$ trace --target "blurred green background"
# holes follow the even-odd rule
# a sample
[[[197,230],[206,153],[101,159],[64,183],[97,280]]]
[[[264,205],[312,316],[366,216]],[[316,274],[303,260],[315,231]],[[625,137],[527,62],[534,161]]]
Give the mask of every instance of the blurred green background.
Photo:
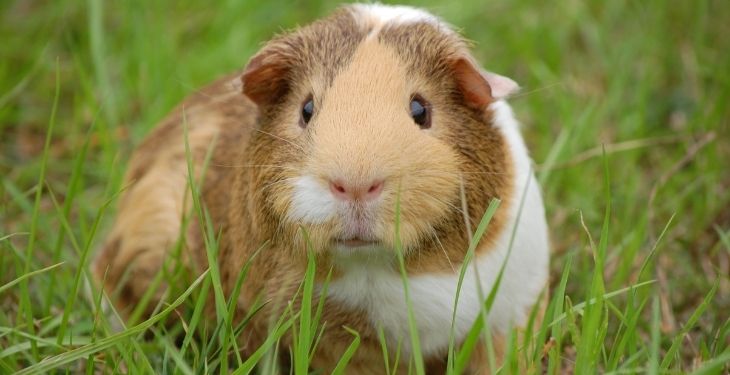
[[[471,1],[415,3],[446,19],[474,43],[474,54],[485,68],[511,77],[522,85],[522,92],[511,100],[523,127],[545,194],[554,245],[553,280],[558,281],[568,258],[573,260],[566,292],[573,304],[583,300],[594,269],[587,233],[598,241],[609,194],[602,183],[608,172],[612,208],[604,273],[607,291],[620,289],[637,281],[639,271],[671,217],[667,232],[649,261],[649,278],[658,281],[640,292],[642,302],[656,298],[660,303],[661,352],[665,353],[675,338],[684,334],[674,370],[686,370],[727,351],[730,328],[730,89],[730,2],[723,0],[671,1],[538,1]],[[34,241],[30,271],[63,261],[62,266],[30,282],[34,314],[42,323],[49,314],[65,306],[80,259],[69,238],[95,249],[112,220],[115,202],[99,217],[99,209],[121,186],[121,177],[131,150],[174,105],[193,90],[220,76],[242,68],[250,57],[271,35],[321,17],[339,5],[334,1],[142,1],[3,0],[0,9],[0,286],[27,272],[24,251],[32,234]],[[20,292],[16,289],[0,293],[0,327],[17,327]],[[652,314],[647,307],[623,359],[642,352],[652,333]],[[691,329],[682,330],[714,284],[718,290]],[[60,92],[46,160],[42,156],[52,114],[57,76]],[[620,314],[608,314],[606,346],[611,346],[611,335],[622,329]],[[34,216],[34,199],[43,165],[45,176],[38,211]],[[569,365],[575,339],[565,339],[560,350]],[[87,139],[89,143],[81,169],[73,166]],[[0,349],[19,339],[0,334]],[[623,310],[627,298],[619,296],[612,310]],[[60,217],[67,218],[72,236],[64,231]],[[88,320],[80,306],[77,321]],[[93,230],[98,216],[100,228]]]

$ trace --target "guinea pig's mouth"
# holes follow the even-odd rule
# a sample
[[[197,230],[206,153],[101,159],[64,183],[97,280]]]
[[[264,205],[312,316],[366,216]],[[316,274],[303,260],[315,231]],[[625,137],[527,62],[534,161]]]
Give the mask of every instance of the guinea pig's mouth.
[[[333,238],[333,248],[342,251],[362,251],[370,249],[381,248],[383,245],[382,241],[379,241],[376,237],[368,235],[350,233],[352,234],[342,234]]]
[[[381,242],[371,239],[367,239],[356,236],[348,238],[338,238],[334,241],[338,247],[342,247],[351,249],[363,247],[369,247],[378,246]]]

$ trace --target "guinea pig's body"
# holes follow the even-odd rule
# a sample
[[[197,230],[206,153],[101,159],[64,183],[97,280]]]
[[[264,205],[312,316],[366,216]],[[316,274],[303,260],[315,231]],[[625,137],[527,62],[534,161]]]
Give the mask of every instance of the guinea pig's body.
[[[400,343],[402,367],[407,368],[411,350],[407,302],[396,251],[402,250],[409,296],[426,365],[436,373],[444,364],[453,327],[456,345],[461,343],[477,317],[504,263],[504,273],[487,321],[498,344],[511,327],[523,327],[547,284],[549,249],[543,204],[526,149],[510,107],[502,99],[517,88],[512,80],[479,70],[459,36],[430,14],[411,8],[353,4],[327,18],[271,41],[251,60],[239,81],[228,76],[189,98],[148,137],[132,156],[118,217],[105,248],[97,258],[94,272],[119,308],[128,311],[136,305],[175,248],[181,248],[184,266],[198,274],[208,267],[206,244],[199,220],[183,220],[193,207],[188,178],[191,169],[213,227],[208,231],[219,239],[217,259],[225,294],[230,296],[243,269],[249,269],[238,297],[238,319],[262,305],[239,337],[243,354],[252,353],[262,344],[273,324],[297,294],[304,277],[309,252],[316,258],[316,293],[327,292],[322,318],[326,325],[311,367],[331,371],[354,336],[342,327],[358,330],[363,342],[348,366],[351,372],[384,373],[384,360],[377,332],[382,329],[392,356]],[[455,314],[454,309],[459,273],[474,231],[493,198],[502,202],[476,247],[473,265],[468,265]],[[473,357],[471,371],[487,371],[486,356],[478,351]]]

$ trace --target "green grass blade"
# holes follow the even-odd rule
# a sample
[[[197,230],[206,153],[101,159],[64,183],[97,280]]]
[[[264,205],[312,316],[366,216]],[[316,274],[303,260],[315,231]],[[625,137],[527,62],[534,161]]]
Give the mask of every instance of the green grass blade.
[[[82,276],[87,274],[87,270],[86,263],[92,248],[93,241],[103,215],[106,209],[113,200],[115,198],[113,197],[106,201],[99,209],[87,239],[86,244],[80,256],[78,268],[75,275],[72,289],[68,297],[68,302],[65,306],[62,320],[57,335],[59,344],[65,336],[65,332],[67,327],[70,315],[81,287]]]
[[[477,246],[487,229],[495,213],[501,202],[497,199],[492,199],[481,219],[476,230],[472,236],[471,240],[462,264],[460,270],[452,314],[452,322],[450,332],[449,345],[447,363],[447,369],[453,370],[453,364],[455,344],[455,336],[456,314],[459,300],[464,278],[468,267],[471,263]]]
[[[660,339],[660,324],[661,326],[660,316],[659,297],[655,295],[652,301],[652,310],[651,333],[650,355],[647,367],[648,367],[647,372],[650,375],[656,375],[659,371],[659,361]]]
[[[405,267],[404,255],[400,238],[400,219],[401,221],[400,193],[398,193],[396,199],[395,222],[395,250],[399,265],[404,291],[404,297],[406,301],[411,345],[412,359],[415,363],[416,375],[425,375],[425,369],[420,345],[420,341],[417,324],[410,297],[408,282],[408,276]]]
[[[543,325],[545,330],[551,329],[551,334],[554,344],[550,350],[548,356],[548,374],[557,374],[561,364],[560,351],[563,335],[563,325],[557,324],[545,324],[551,321],[556,317],[562,315],[565,302],[565,293],[569,276],[571,271],[573,257],[571,256],[566,261],[561,278],[550,305],[547,310],[548,314],[545,318]]]
[[[295,318],[299,318],[297,313],[292,318],[284,320],[284,316],[287,314],[282,314],[282,317],[276,325],[275,329],[269,335],[264,342],[239,368],[234,371],[232,375],[250,374],[256,365],[271,348],[292,326],[294,324]]]
[[[359,346],[360,344],[360,336],[358,332],[348,327],[342,327],[354,336],[353,340],[340,358],[336,366],[332,372],[332,375],[340,375],[345,373],[345,368]]]
[[[63,208],[59,215],[62,220],[67,221],[70,216],[75,198],[80,188],[81,178],[91,137],[95,128],[96,121],[93,121],[87,132],[80,150],[76,155],[73,165],[71,175],[63,204]],[[59,230],[56,242],[53,249],[52,263],[60,263],[61,253],[65,236],[65,231]],[[53,295],[53,288],[48,288],[45,300],[44,311],[46,315],[50,313],[49,311]],[[50,284],[53,285],[56,281],[56,274],[50,274]]]
[[[675,359],[680,348],[681,343],[686,339],[688,333],[696,324],[701,316],[709,306],[714,297],[719,285],[719,279],[718,279],[699,305],[678,333],[673,340],[662,361],[660,367],[661,371],[666,371]]]
[[[299,328],[297,332],[298,336],[296,342],[294,354],[294,373],[297,375],[306,375],[309,371],[309,365],[310,351],[314,338],[312,331],[316,332],[316,327],[312,327],[312,301],[314,290],[315,266],[315,257],[311,248],[311,243],[305,230],[302,228],[303,235],[305,239],[307,248],[307,266],[304,276],[299,319]]]
[[[728,367],[730,363],[730,350],[728,350],[716,357],[703,363],[702,366],[695,371],[690,374],[692,375],[711,375],[727,373]]]
[[[597,368],[602,344],[601,337],[605,332],[604,300],[605,288],[603,276],[606,250],[608,246],[611,211],[611,201],[610,178],[607,158],[604,151],[604,184],[606,205],[599,244],[596,248],[591,244],[594,261],[594,270],[590,288],[587,293],[586,300],[593,300],[594,303],[586,305],[582,320],[580,341],[576,344],[582,349],[577,352],[575,367],[577,373],[587,373]]]
[[[45,185],[46,173],[50,146],[55,126],[60,92],[60,80],[59,61],[56,62],[55,90],[53,104],[50,117],[44,144],[38,181],[35,192],[35,196],[30,226],[28,243],[26,248],[23,274],[30,272],[32,255],[35,249],[38,225],[42,192]],[[27,326],[31,333],[34,333],[33,314],[31,299],[31,295],[28,285],[28,278],[24,278],[20,284],[20,294],[21,306],[19,313],[24,312]],[[33,358],[38,360],[38,352],[34,342],[31,343]]]
[[[0,294],[1,294],[15,285],[27,279],[41,274],[52,270],[64,264],[66,262],[62,262],[34,271],[28,272],[9,282],[1,286],[0,287]]]
[[[526,196],[531,183],[532,171],[529,171],[528,179],[522,192],[515,220],[515,225],[513,226],[507,251],[505,258],[501,265],[493,286],[481,307],[480,314],[472,325],[457,356],[454,366],[454,373],[463,373],[466,369],[470,358],[480,336],[484,337],[485,343],[487,347],[487,354],[490,367],[494,367],[495,359],[492,344],[492,337],[487,322],[488,313],[491,309],[499,290],[506,266],[511,254],[514,241],[523,210]],[[483,292],[479,282],[479,294],[483,299]],[[495,371],[495,368],[490,368],[491,373]]]
[[[208,271],[204,271],[190,286],[187,290],[161,312],[138,324],[123,331],[98,341],[45,359],[18,372],[16,375],[23,375],[41,373],[46,373],[54,369],[64,365],[87,357],[92,354],[105,350],[145,331],[168,316],[175,308],[182,304],[185,300],[202,281],[208,275]]]
[[[382,326],[377,328],[378,339],[381,347],[384,362],[385,366],[386,375],[390,375],[391,374],[389,362],[390,361],[390,357],[385,336],[384,330],[383,330]]]
[[[606,293],[600,296],[600,298],[593,297],[587,301],[585,301],[574,305],[568,310],[572,313],[583,313],[587,306],[591,306],[597,304],[599,300],[606,300],[617,296],[655,283],[655,280],[649,280],[644,282],[640,283],[611,292]],[[568,317],[568,313],[563,313],[554,319],[548,326],[553,326],[558,323],[564,320]]]

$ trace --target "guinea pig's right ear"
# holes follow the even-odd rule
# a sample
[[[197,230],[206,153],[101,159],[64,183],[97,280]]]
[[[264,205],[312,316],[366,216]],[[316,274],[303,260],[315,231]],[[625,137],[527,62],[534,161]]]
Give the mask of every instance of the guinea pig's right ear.
[[[243,93],[251,100],[259,106],[276,102],[279,98],[285,94],[288,89],[288,74],[290,70],[290,61],[289,54],[281,46],[275,45],[269,45],[260,51],[250,60],[241,77],[242,89]]]
[[[470,58],[464,57],[459,57],[451,62],[451,68],[458,85],[463,95],[467,105],[479,110],[483,110],[488,105],[494,101],[504,99],[518,91],[519,87],[516,82],[507,77],[478,68],[476,64]]]

